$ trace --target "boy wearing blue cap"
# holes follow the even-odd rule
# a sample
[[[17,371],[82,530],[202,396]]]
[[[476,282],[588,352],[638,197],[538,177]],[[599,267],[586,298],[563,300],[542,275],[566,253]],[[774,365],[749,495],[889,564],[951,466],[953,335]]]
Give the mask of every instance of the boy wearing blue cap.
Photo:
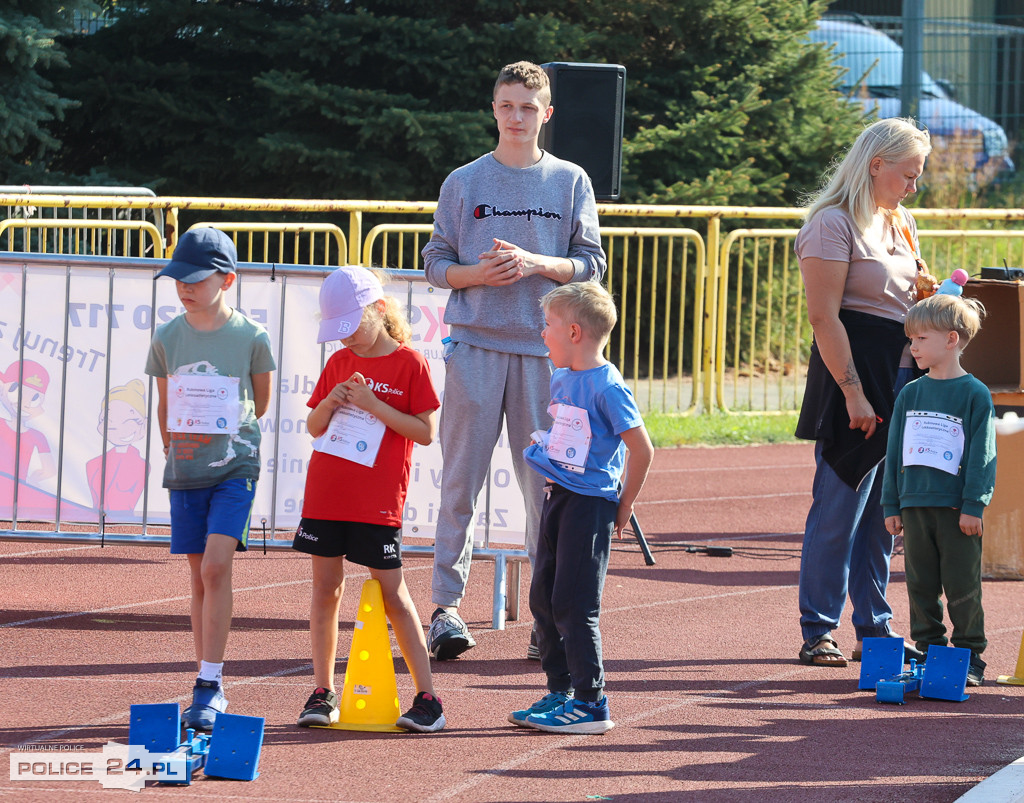
[[[236,279],[236,250],[229,236],[213,228],[191,229],[182,236],[168,264],[156,275],[173,277],[184,313],[157,328],[146,363],[146,374],[156,377],[159,396],[158,417],[166,462],[163,485],[169,489],[171,506],[171,554],[187,554],[191,573],[191,618],[199,671],[191,703],[182,716],[186,728],[211,731],[216,714],[228,706],[222,690],[222,668],[232,612],[231,568],[234,552],[246,550],[250,515],[260,468],[258,420],[268,409],[275,366],[267,330],[228,305],[225,293]]]

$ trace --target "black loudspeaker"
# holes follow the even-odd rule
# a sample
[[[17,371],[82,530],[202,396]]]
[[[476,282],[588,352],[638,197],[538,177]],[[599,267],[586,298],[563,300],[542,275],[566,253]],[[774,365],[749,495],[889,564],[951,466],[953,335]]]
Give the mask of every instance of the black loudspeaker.
[[[557,157],[579,164],[590,175],[597,200],[617,200],[620,194],[626,69],[620,65],[554,62],[541,65],[548,75],[551,84],[553,117],[541,128],[539,146]]]

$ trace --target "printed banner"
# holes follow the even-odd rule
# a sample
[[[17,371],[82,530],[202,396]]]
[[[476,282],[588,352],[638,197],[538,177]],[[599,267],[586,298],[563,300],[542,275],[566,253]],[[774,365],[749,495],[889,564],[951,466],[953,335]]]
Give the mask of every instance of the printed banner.
[[[0,518],[11,519],[16,501],[18,520],[57,521],[72,522],[97,523],[102,509],[107,523],[168,523],[168,494],[162,486],[164,460],[156,421],[156,384],[143,372],[153,328],[183,312],[171,280],[152,280],[155,271],[78,257],[69,266],[28,265],[6,258],[0,261]],[[278,268],[275,278],[246,273],[244,264],[228,302],[267,328],[278,367],[270,409],[260,421],[262,467],[252,522],[252,539],[298,526],[312,441],[306,429],[307,403],[326,360],[341,343],[317,344],[319,273]],[[525,542],[525,512],[504,431],[493,456],[489,484],[481,494],[474,538],[479,545],[489,531],[490,543],[521,545]],[[415,347],[427,359],[438,394],[443,398],[444,368],[441,339],[448,334],[442,318],[448,294],[420,280],[392,280],[385,291],[406,303]],[[428,446],[415,445],[404,529],[411,536],[433,538],[439,505],[442,464],[438,441]]]

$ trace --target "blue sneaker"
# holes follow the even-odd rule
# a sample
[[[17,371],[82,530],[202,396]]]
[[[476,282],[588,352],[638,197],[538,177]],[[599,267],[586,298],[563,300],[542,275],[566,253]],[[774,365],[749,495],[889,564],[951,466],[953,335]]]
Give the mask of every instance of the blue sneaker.
[[[526,725],[542,731],[573,734],[602,734],[613,728],[615,723],[610,720],[610,715],[607,695],[593,703],[570,699],[560,706],[543,713],[532,714],[527,717]]]
[[[212,731],[216,714],[226,710],[228,703],[223,693],[220,682],[214,681],[209,681],[197,678],[193,691],[193,702],[184,712],[182,716],[182,722],[185,728],[190,728],[200,731]]]
[[[537,714],[542,714],[558,708],[571,699],[571,693],[557,692],[553,692],[548,694],[533,704],[528,709],[515,711],[508,715],[508,721],[516,725],[523,727],[530,727],[526,720],[530,715]]]

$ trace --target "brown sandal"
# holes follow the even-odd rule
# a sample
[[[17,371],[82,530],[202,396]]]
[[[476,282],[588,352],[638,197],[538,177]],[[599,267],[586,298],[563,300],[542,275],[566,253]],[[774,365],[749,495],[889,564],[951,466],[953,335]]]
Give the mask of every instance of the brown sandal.
[[[824,635],[813,644],[804,644],[801,649],[799,655],[801,662],[808,665],[842,667],[846,667],[848,663],[847,659],[839,649],[835,640],[830,635]]]

